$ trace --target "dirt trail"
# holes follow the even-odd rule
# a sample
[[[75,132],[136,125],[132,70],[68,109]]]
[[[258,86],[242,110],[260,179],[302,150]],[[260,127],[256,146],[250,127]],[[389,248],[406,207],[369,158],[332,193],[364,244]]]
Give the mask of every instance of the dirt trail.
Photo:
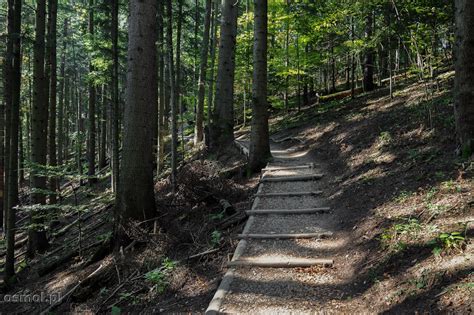
[[[258,212],[259,210],[284,209],[295,211],[303,209],[313,209],[315,213],[273,214],[258,214],[250,216],[242,234],[250,237],[240,241],[230,264],[237,267],[229,268],[206,313],[271,313],[308,312],[321,309],[321,303],[326,303],[331,296],[337,297],[340,293],[334,287],[339,283],[331,259],[336,256],[340,256],[345,240],[337,238],[338,222],[336,209],[327,209],[325,190],[330,181],[324,165],[318,164],[305,149],[294,146],[286,147],[284,143],[274,143],[272,145],[273,160],[262,173],[262,178],[252,209]],[[284,196],[277,193],[304,193],[304,195]],[[316,174],[323,174],[321,179],[306,178]],[[274,240],[275,234],[290,234]],[[277,268],[262,268],[260,264],[270,265]],[[247,141],[240,140],[239,144],[246,146]],[[293,181],[296,175],[303,180]],[[316,212],[318,208],[330,211]],[[256,233],[263,239],[254,238]],[[269,178],[278,180],[264,181]]]

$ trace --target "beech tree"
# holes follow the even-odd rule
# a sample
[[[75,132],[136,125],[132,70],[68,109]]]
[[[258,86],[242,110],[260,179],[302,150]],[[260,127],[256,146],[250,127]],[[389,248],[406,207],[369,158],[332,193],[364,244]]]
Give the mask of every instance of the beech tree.
[[[155,117],[157,108],[157,79],[156,36],[157,32],[156,7],[156,0],[144,0],[142,1],[131,1],[128,31],[129,36],[128,45],[127,78],[122,156],[116,213],[117,226],[116,231],[116,237],[118,244],[125,240],[127,227],[131,220],[146,220],[152,218],[155,212],[155,205],[153,179],[153,136],[154,122],[148,117]]]

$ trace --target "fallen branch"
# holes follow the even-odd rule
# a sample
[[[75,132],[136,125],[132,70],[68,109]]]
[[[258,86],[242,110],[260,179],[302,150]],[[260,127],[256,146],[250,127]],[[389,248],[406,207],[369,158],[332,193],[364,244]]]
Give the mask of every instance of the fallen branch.
[[[53,261],[47,264],[46,264],[38,269],[38,275],[41,276],[45,275],[52,271],[61,265],[67,262],[73,258],[79,255],[79,248],[73,250]],[[93,243],[82,249],[84,251],[99,245],[103,243],[103,241],[99,241],[94,243]]]
[[[190,259],[199,258],[210,254],[215,253],[219,251],[219,248],[215,248],[215,249],[206,250],[206,251],[196,254],[192,255],[187,258],[188,260]]]
[[[104,268],[104,264],[100,264],[100,265],[95,271],[90,274],[81,282],[80,280],[78,284],[77,284],[71,289],[63,295],[61,297],[58,301],[54,303],[46,309],[40,313],[42,315],[50,313],[52,310],[64,302],[68,296],[69,297],[72,294],[84,283],[95,276],[97,274]]]

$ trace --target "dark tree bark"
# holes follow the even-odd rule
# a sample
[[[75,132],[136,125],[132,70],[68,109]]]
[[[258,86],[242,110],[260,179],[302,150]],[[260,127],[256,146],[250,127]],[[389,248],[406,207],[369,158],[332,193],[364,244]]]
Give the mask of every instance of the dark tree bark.
[[[89,95],[88,118],[88,133],[87,150],[88,172],[88,182],[91,184],[96,182],[95,173],[96,139],[96,118],[95,120],[96,112],[96,88],[93,82],[89,82]],[[88,28],[89,34],[93,39],[94,35],[94,0],[89,0],[89,23]],[[90,59],[89,64],[89,71],[90,73],[94,72],[94,68]]]
[[[168,68],[170,87],[170,97],[171,119],[171,164],[171,179],[173,191],[175,191],[177,183],[176,184],[177,168],[177,147],[178,143],[177,120],[177,96],[176,91],[175,70],[173,58],[173,39],[172,28],[173,24],[172,15],[172,1],[168,0],[166,8],[168,21],[167,28],[167,54]]]
[[[62,47],[62,52],[60,66],[60,73],[59,88],[58,119],[58,134],[57,161],[60,166],[64,163],[64,118],[65,106],[67,105],[65,100],[68,96],[68,91],[66,88],[66,52],[67,46],[68,24],[69,22],[67,17],[64,20],[62,40],[63,40]]]
[[[205,83],[206,73],[207,69],[208,55],[209,44],[212,1],[210,0],[206,0],[206,12],[204,22],[204,28],[203,39],[201,49],[201,55],[198,86],[198,100],[196,116],[195,133],[194,143],[197,144],[203,141],[204,114]]]
[[[8,163],[10,136],[10,128],[11,114],[13,73],[13,58],[14,26],[15,0],[8,0],[7,23],[7,42],[5,54],[4,75],[4,104],[2,104],[1,120],[2,142],[0,142],[6,144],[0,146],[3,151],[0,162],[0,174],[1,180],[0,184],[1,194],[0,196],[1,200],[1,210],[0,219],[2,228],[6,222],[4,222],[4,216],[6,216],[6,212],[8,200]]]
[[[48,121],[49,125],[48,130],[48,149],[49,165],[53,167],[57,165],[56,147],[56,118],[57,88],[57,51],[56,47],[57,25],[57,10],[58,0],[49,0],[49,26],[48,34],[49,52],[49,67],[48,71],[50,80],[49,85],[49,117]],[[50,204],[56,203],[57,198],[55,193],[57,189],[57,179],[54,175],[49,178],[49,190],[53,192],[53,193],[49,195],[49,200]]]
[[[267,85],[267,47],[268,19],[267,15],[268,5],[267,0],[254,0],[254,29],[253,66],[252,105],[253,116],[252,114],[249,162],[249,168],[253,171],[257,171],[264,167],[271,156],[269,141],[268,118]]]
[[[11,78],[12,80],[9,86],[11,89],[11,104],[5,104],[11,108],[10,135],[8,162],[9,173],[8,180],[8,190],[6,213],[5,217],[6,225],[6,249],[5,272],[6,280],[9,281],[15,272],[14,265],[15,257],[14,253],[15,241],[15,215],[16,211],[14,207],[18,204],[18,156],[20,103],[21,73],[21,15],[22,5],[21,0],[14,0],[13,5],[7,9],[13,10],[12,28],[8,27],[8,29],[13,31],[9,35],[8,41],[12,41]]]
[[[460,147],[460,152],[464,157],[468,157],[473,154],[474,150],[474,31],[474,2],[470,0],[455,0],[456,10],[456,32],[455,55],[455,69],[456,73],[455,80],[455,98],[454,102],[456,126],[458,142]]]
[[[156,1],[152,0],[130,1],[130,12],[128,32],[129,34],[127,72],[126,103],[124,117],[124,129],[122,162],[120,176],[116,218],[118,224],[116,237],[117,245],[122,245],[127,238],[126,233],[131,220],[146,220],[152,218],[155,213],[155,206],[153,180],[153,130],[155,122],[148,117],[155,117],[157,108],[157,93],[156,40],[157,25],[156,16]]]
[[[104,168],[106,165],[107,140],[107,98],[106,94],[107,90],[105,85],[102,85],[101,95],[100,120],[98,125],[100,131],[99,134],[99,148],[100,146],[99,154],[99,158],[98,165],[100,169]]]
[[[164,25],[163,20],[164,10],[164,0],[158,0],[158,13],[157,17],[158,29],[158,57],[159,61],[158,68],[159,92],[159,99],[158,122],[157,165],[157,174],[159,174],[163,168],[164,158],[164,136],[166,131],[164,127],[165,111],[165,78],[164,37]]]
[[[234,127],[234,113],[233,109],[234,87],[235,63],[236,36],[237,28],[238,2],[231,0],[222,0],[222,10],[220,37],[219,50],[218,67],[216,85],[215,103],[216,103],[211,136],[211,149],[223,148],[232,143],[234,139],[233,129]]]
[[[285,69],[288,73],[290,63],[289,62],[289,35],[290,25],[289,18],[288,18],[285,24],[286,24],[285,31]],[[284,107],[287,112],[289,109],[289,75],[287,74],[285,77],[285,81],[284,100]],[[287,14],[289,14],[290,8],[290,0],[286,0],[286,6]]]
[[[216,50],[217,50],[216,46],[217,42],[217,30],[219,10],[219,1],[214,1],[213,15],[212,22],[212,36],[210,42],[210,57],[211,61],[210,68],[210,74],[208,88],[208,96],[207,119],[207,134],[206,145],[209,145],[209,130],[211,123],[212,113],[214,110],[213,95],[214,97],[215,68]]]
[[[112,179],[111,186],[117,197],[119,178],[119,102],[118,79],[118,71],[119,63],[118,56],[119,52],[118,41],[118,20],[119,0],[111,0],[111,27],[112,49],[112,78],[111,83],[112,101],[111,112],[112,134],[112,155],[111,153]]]
[[[368,47],[365,52],[364,56],[363,69],[363,87],[365,92],[373,91],[375,88],[373,76],[374,70],[374,55],[373,48]],[[373,15],[372,11],[367,13],[365,23],[365,37],[367,42],[371,41],[373,33]]]
[[[179,141],[178,139],[181,135],[182,155],[182,159],[184,162],[184,154],[185,156],[184,147],[184,118],[183,114],[185,109],[182,102],[181,93],[181,73],[182,69],[181,64],[181,41],[182,35],[183,13],[183,0],[178,0],[177,30],[176,39],[176,62],[175,73],[176,77],[175,86],[175,93],[176,97],[175,101],[177,110],[176,115],[177,117],[178,113],[181,124],[180,129],[181,131],[179,136],[177,132],[176,137],[176,152],[177,150]],[[178,128],[178,118],[176,117],[177,121],[176,122],[176,128]]]
[[[31,171],[31,189],[32,187],[31,200],[32,204],[39,204],[44,205],[46,201],[44,192],[46,189],[46,178],[40,174],[38,168],[46,165],[47,136],[48,118],[47,96],[46,92],[47,82],[45,76],[45,31],[46,9],[46,0],[37,0],[35,31],[33,76],[34,86],[33,104],[31,118],[31,160],[35,167]],[[33,256],[37,250],[39,252],[44,252],[48,246],[45,229],[42,226],[44,221],[38,215],[43,211],[37,210],[32,212],[31,217],[32,228],[29,230],[28,251],[29,256]]]

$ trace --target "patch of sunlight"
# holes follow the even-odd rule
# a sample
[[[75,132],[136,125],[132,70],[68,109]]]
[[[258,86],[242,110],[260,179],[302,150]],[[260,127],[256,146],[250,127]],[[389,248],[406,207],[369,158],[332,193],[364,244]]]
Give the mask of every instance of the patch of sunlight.
[[[468,242],[464,251],[460,254],[456,255],[452,257],[446,257],[440,260],[434,267],[434,271],[459,270],[465,269],[467,267],[474,270],[474,244]]]
[[[272,153],[274,158],[285,159],[294,159],[303,157],[309,154],[309,150],[298,152],[288,154],[288,151],[278,150],[272,151]]]
[[[325,251],[330,252],[328,251],[334,252],[338,250],[343,250],[349,243],[350,239],[344,237],[340,238],[336,238],[322,239],[317,241],[310,239],[299,239],[294,241],[299,247],[312,250],[316,249],[323,252]],[[323,232],[325,231],[320,231]]]
[[[375,163],[379,164],[386,163],[388,164],[394,162],[397,157],[394,154],[386,152],[387,153],[382,153],[378,152],[380,153],[373,159]]]
[[[350,122],[358,122],[363,120],[367,118],[367,114],[361,113],[362,112],[358,112],[356,113],[352,113],[349,115],[348,116],[347,121]]]
[[[70,287],[73,285],[77,284],[78,278],[76,275],[65,271],[55,274],[50,280],[44,287],[47,292],[51,294],[59,292],[63,292],[66,288]]]
[[[445,73],[438,75],[438,79],[448,79],[454,77],[455,73],[455,71],[453,70],[451,71],[449,71]]]
[[[355,178],[355,181],[359,181],[365,183],[367,183],[382,177],[385,176],[384,171],[381,167],[377,167],[372,169],[371,169],[364,173],[360,175]]]

